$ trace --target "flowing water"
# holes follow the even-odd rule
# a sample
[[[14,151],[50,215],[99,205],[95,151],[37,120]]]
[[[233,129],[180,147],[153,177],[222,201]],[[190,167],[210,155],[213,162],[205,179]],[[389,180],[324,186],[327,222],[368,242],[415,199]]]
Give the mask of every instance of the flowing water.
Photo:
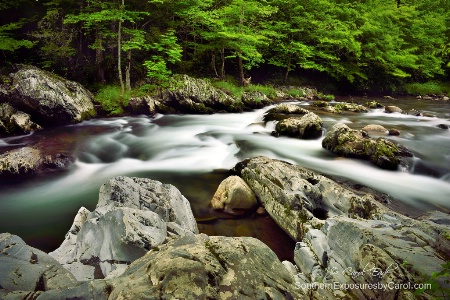
[[[338,158],[321,147],[321,140],[303,140],[271,136],[275,123],[262,123],[263,114],[271,107],[238,114],[188,115],[158,115],[154,117],[143,116],[90,120],[80,124],[49,129],[25,136],[0,139],[0,153],[19,145],[26,145],[37,139],[45,139],[46,145],[59,150],[73,149],[78,160],[66,171],[49,173],[24,179],[2,179],[0,186],[0,232],[9,232],[20,235],[27,243],[48,252],[58,247],[70,226],[78,208],[84,206],[90,210],[95,208],[100,185],[108,179],[118,175],[146,177],[175,185],[189,200],[202,232],[212,235],[243,236],[254,236],[264,241],[284,260],[292,257],[293,241],[266,216],[249,215],[237,219],[211,210],[208,204],[221,180],[228,176],[228,170],[243,159],[261,155],[284,160],[329,175],[350,180],[386,193],[408,206],[422,212],[434,209],[450,211],[450,131],[437,128],[438,123],[450,125],[450,103],[434,101],[419,101],[415,99],[402,99],[392,104],[407,110],[412,108],[435,115],[435,117],[421,117],[399,114],[386,114],[379,108],[364,114],[329,114],[317,111],[323,120],[325,129],[340,121],[358,130],[368,124],[379,124],[389,129],[394,128],[401,130],[401,136],[388,138],[405,145],[415,154],[411,170],[388,171],[379,169],[367,162],[353,159]],[[309,109],[309,102],[294,102]],[[368,99],[355,99],[362,103]]]

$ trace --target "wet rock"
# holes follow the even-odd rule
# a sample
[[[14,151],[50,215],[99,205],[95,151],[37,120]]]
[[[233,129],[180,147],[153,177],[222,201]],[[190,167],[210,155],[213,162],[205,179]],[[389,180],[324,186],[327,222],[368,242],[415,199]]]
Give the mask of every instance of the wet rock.
[[[392,136],[398,136],[400,135],[400,131],[396,129],[389,129],[389,130],[388,134]]]
[[[258,157],[240,162],[233,168],[233,172],[244,179],[271,216],[294,240],[301,241],[307,230],[303,225],[313,219],[312,224],[317,227],[323,225],[324,220],[335,215],[353,215],[370,216],[377,213],[376,207],[367,206],[367,199],[358,196],[327,178],[304,168],[281,161],[262,157]]]
[[[177,239],[149,252],[143,257],[132,264],[122,276],[111,281],[113,288],[110,295],[110,299],[130,299],[159,298],[161,294],[168,298],[179,299],[301,299],[306,296],[295,285],[293,277],[268,247],[257,239],[245,237],[238,238],[224,237],[209,237],[205,234]]]
[[[276,128],[276,132],[280,135],[300,138],[305,139],[312,139],[321,137],[322,133],[323,125],[323,121],[315,113],[310,112],[299,118],[288,118],[281,121],[277,123]]]
[[[449,129],[449,126],[445,124],[438,124],[437,127],[443,129]]]
[[[0,133],[13,134],[20,134],[29,133],[42,128],[40,126],[32,121],[31,122],[30,115],[23,112],[15,110],[10,104],[6,103],[0,103]]]
[[[361,105],[354,103],[346,103],[342,102],[340,103],[339,103],[334,106],[334,110],[337,112],[346,111],[353,112],[357,112],[359,113],[364,112],[368,112],[367,108]]]
[[[31,147],[24,147],[7,151],[0,155],[0,176],[17,175],[30,175],[54,169],[61,169],[65,168],[74,162],[75,158],[69,154],[61,153],[46,154],[38,145]]]
[[[57,125],[73,123],[77,123],[95,116],[95,111],[93,101],[93,95],[78,83],[64,79],[52,73],[30,66],[21,66],[19,70],[12,75],[12,83],[11,87],[8,91],[9,102],[14,108],[30,115],[33,120],[41,125]]]
[[[19,237],[8,233],[2,233],[0,236],[0,296],[2,291],[46,291],[54,289],[62,289],[74,285],[76,281],[74,276],[60,265],[56,260],[47,254],[39,250],[29,246]]]
[[[385,112],[388,113],[402,113],[403,111],[403,110],[396,106],[385,106]]]
[[[256,91],[252,91],[250,92],[244,92],[241,97],[241,100],[246,108],[250,108],[255,109],[264,107],[271,104],[272,102],[266,95],[261,92]]]
[[[442,99],[444,101],[450,101],[450,98],[447,96],[443,96]]]
[[[384,127],[382,125],[374,124],[369,124],[362,128],[362,130],[366,132],[370,135],[371,133],[373,134],[380,135],[384,135],[388,134],[389,131]]]
[[[396,100],[394,97],[390,96],[384,96],[383,98],[390,100]]]
[[[376,101],[369,101],[371,102],[366,102],[365,105],[367,108],[373,109],[380,108],[384,108],[384,105]]]
[[[280,104],[271,109],[265,114],[263,118],[264,122],[274,121],[275,120],[277,121],[286,118],[290,115],[298,115],[302,116],[308,113],[309,113],[309,111],[297,105],[293,104]]]
[[[299,272],[295,278],[304,283],[376,284],[401,283],[406,282],[421,283],[434,272],[440,271],[450,250],[450,218],[448,214],[431,214],[420,220],[415,220],[394,212],[376,201],[372,195],[359,196],[330,179],[304,168],[284,162],[258,156],[235,165],[234,171],[243,177],[264,205],[271,216],[289,235],[298,241],[294,251],[294,259]],[[328,289],[308,290],[314,299],[373,299],[386,298],[413,299],[413,291],[399,288],[390,290],[370,289],[348,289],[339,291]],[[319,219],[314,213],[315,208],[327,209],[328,213],[324,220]],[[424,295],[425,299],[432,299]]]
[[[83,208],[79,211],[64,241],[59,248],[49,254],[55,258],[79,280],[83,281],[107,277],[111,278],[120,275],[131,262],[141,257],[150,249],[165,242],[169,236],[192,235],[199,232],[188,201],[174,186],[143,178],[132,178],[119,176],[102,185],[99,194],[99,200],[96,208],[92,213]]]
[[[249,187],[244,180],[237,176],[230,176],[221,182],[211,201],[211,204],[214,209],[218,209],[223,210],[228,213],[235,214],[240,214],[247,210],[255,208],[257,204],[256,198],[253,192]]]
[[[170,87],[162,93],[161,99],[156,107],[157,111],[162,113],[169,112],[194,113],[201,114],[218,112],[222,111],[233,112],[241,112],[244,108],[244,104],[239,100],[235,99],[223,91],[214,87],[211,82],[205,79],[201,79],[190,77],[186,75],[177,75],[172,78],[170,82]]]
[[[383,138],[379,138],[375,140],[365,136],[363,131],[354,130],[349,128],[347,125],[340,123],[334,125],[322,141],[322,147],[340,156],[356,158],[369,160],[374,164],[382,168],[394,170],[400,165],[407,165],[406,161],[404,161],[404,157],[411,157],[412,153],[405,147],[394,143]]]
[[[406,114],[414,116],[422,116],[424,115],[420,112],[414,109],[410,109],[412,110],[409,110]]]

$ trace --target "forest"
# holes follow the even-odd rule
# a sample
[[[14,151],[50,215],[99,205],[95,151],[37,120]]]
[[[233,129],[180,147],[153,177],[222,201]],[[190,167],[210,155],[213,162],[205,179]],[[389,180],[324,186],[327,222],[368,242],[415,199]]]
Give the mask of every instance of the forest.
[[[135,0],[5,0],[0,5],[0,65],[3,76],[13,64],[31,64],[85,84],[95,92],[107,85],[119,86],[123,92],[142,86],[149,87],[162,84],[174,72],[221,79],[232,78],[237,84],[244,85],[247,77],[252,77],[252,82],[283,84],[309,84],[356,92],[370,92],[449,93],[450,69],[450,0],[298,0],[292,1],[270,0],[161,0],[139,1]]]

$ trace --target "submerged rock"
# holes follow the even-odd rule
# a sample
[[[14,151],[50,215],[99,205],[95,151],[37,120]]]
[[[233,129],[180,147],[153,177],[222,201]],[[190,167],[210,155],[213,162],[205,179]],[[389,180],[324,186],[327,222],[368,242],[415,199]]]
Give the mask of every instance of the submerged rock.
[[[242,214],[246,210],[252,209],[256,207],[258,203],[254,194],[252,190],[248,186],[243,179],[237,176],[230,176],[221,182],[211,201],[212,208],[217,209],[223,210],[228,213],[233,214]]]
[[[93,103],[93,95],[78,83],[64,79],[52,73],[30,66],[21,66],[19,70],[12,75],[12,84],[6,95],[3,95],[14,108],[30,115],[32,120],[42,125],[59,125],[80,122],[96,115]]]
[[[350,129],[347,125],[340,123],[334,125],[330,131],[326,135],[322,142],[322,147],[340,156],[371,160],[370,161],[374,164],[384,169],[389,169],[394,170],[400,165],[408,165],[404,160],[405,157],[411,157],[412,153],[405,147],[394,143],[383,138],[379,138],[375,140],[367,137],[364,131],[361,131]]]
[[[323,121],[315,113],[309,112],[300,118],[289,118],[282,120],[278,122],[275,129],[278,135],[281,135],[306,139],[313,139],[321,137],[322,133],[323,125]]]
[[[79,280],[83,281],[107,277],[115,277],[121,274],[131,262],[141,257],[150,249],[165,242],[169,236],[192,235],[199,232],[188,201],[174,186],[143,178],[132,178],[119,176],[102,185],[99,195],[99,201],[95,210],[92,213],[81,207],[64,241],[59,248],[49,254],[55,258]]]

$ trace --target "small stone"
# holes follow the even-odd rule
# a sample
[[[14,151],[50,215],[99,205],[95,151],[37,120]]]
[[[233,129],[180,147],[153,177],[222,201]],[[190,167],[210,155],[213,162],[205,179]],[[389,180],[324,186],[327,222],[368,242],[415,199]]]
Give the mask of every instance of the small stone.
[[[396,129],[390,129],[389,131],[389,135],[394,136],[398,136],[400,135],[400,131]]]
[[[261,206],[257,208],[256,213],[258,215],[266,215],[267,213],[266,209],[263,207]]]
[[[385,108],[385,112],[388,113],[402,113],[403,111],[399,107],[395,106],[386,106]]]
[[[449,129],[449,126],[445,124],[440,124],[436,126],[439,128],[444,129]]]

